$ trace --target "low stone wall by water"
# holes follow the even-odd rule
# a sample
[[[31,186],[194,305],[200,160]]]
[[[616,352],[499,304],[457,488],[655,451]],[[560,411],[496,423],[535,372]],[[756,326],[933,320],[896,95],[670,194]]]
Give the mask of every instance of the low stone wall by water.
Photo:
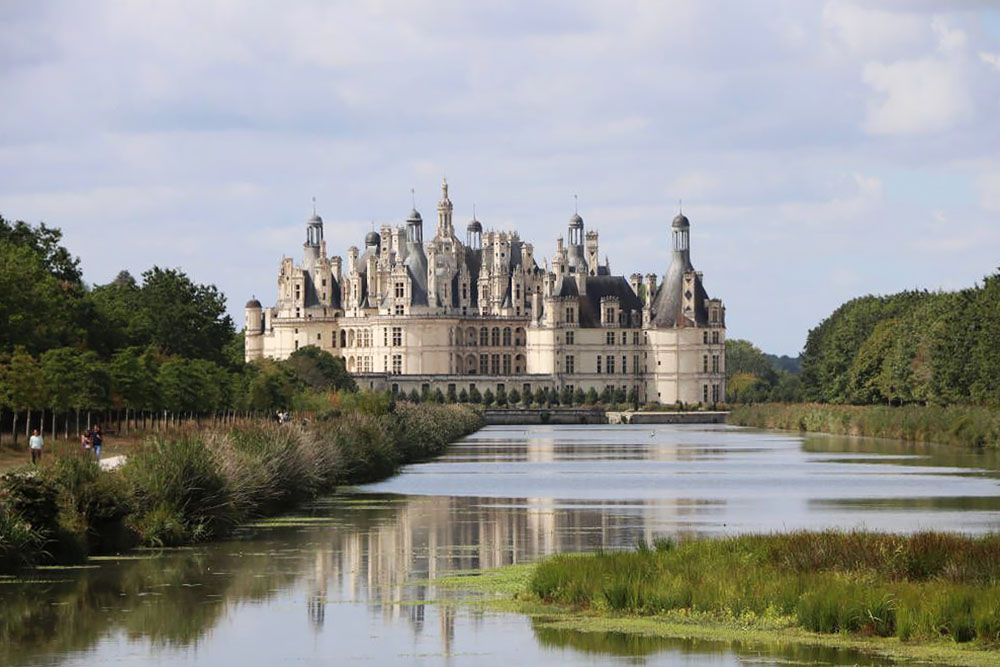
[[[653,411],[644,412],[622,411],[624,412],[607,412],[608,423],[617,424],[716,424],[726,423],[729,412],[725,411],[662,412]]]

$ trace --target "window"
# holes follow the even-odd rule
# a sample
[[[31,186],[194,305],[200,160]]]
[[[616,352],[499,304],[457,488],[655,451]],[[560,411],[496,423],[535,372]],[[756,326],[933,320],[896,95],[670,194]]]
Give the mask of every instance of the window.
[[[709,332],[704,330],[703,335],[703,341],[704,345],[709,343]]]
[[[702,402],[707,404],[709,393],[708,395],[709,389],[709,385],[705,384],[703,387],[703,398]]]
[[[479,360],[480,374],[484,375],[488,374],[489,370],[488,364],[489,362],[489,355],[485,354],[479,354]]]
[[[712,384],[712,403],[718,403],[719,399],[719,384]]]
[[[607,308],[605,315],[605,323],[614,323],[614,308]]]
[[[575,343],[575,331],[566,331],[566,344],[571,345]]]
[[[719,363],[720,359],[719,355],[712,355],[712,373],[719,373]]]
[[[395,282],[395,298],[404,298],[405,294],[405,282]]]
[[[574,314],[574,309],[571,307],[566,308],[566,323],[574,323],[575,319]]]
[[[480,329],[480,346],[489,346],[489,333],[488,328],[484,327]]]
[[[502,358],[502,373],[505,375],[510,375],[512,366],[511,361],[511,354],[504,354]]]
[[[394,375],[398,375],[402,373],[402,355],[398,354],[394,354],[392,357],[392,372]]]
[[[500,354],[492,354],[490,360],[491,361],[490,368],[492,374],[496,375],[500,373]]]
[[[607,374],[614,374],[615,370],[615,357],[612,355],[607,355],[606,360]]]
[[[628,371],[627,368],[627,357],[626,355],[622,355],[622,368],[621,372],[626,375]]]
[[[606,344],[610,346],[615,344],[615,335],[613,331],[608,331],[606,334]]]
[[[398,347],[402,346],[402,327],[392,327],[392,347]]]
[[[347,343],[346,342],[346,330],[341,330],[340,333],[340,346],[342,347],[346,347]]]
[[[627,332],[623,331],[621,334],[621,345],[626,345],[627,343]]]
[[[575,357],[572,355],[567,355],[565,359],[565,372],[568,374],[573,374],[575,371]]]
[[[492,346],[500,346],[500,328],[494,327],[491,331],[491,342]]]
[[[463,283],[462,286],[462,299],[464,300],[468,298],[468,293],[467,284]]]
[[[316,339],[317,341],[321,341],[322,339],[321,333],[317,333],[316,335]]]
[[[337,344],[337,332],[338,331],[334,330],[331,333],[331,346],[336,348]]]
[[[299,342],[300,341],[296,340],[294,342],[294,349],[297,350],[299,349]]]
[[[396,304],[394,310],[395,315],[396,315],[400,316],[404,314],[404,305],[400,304]]]
[[[596,360],[596,371],[599,375],[602,371],[602,359],[601,355],[597,355]]]
[[[718,331],[713,331],[712,334],[712,342],[717,345],[720,341],[720,336]]]
[[[503,346],[510,346],[512,338],[512,331],[509,327],[503,328],[502,341]]]
[[[383,327],[383,347],[387,347],[388,345],[388,329],[387,327]]]
[[[633,355],[633,370],[634,374],[639,372],[639,355],[637,355],[639,354]]]
[[[639,332],[635,331],[637,332],[633,332],[633,345],[639,345]]]
[[[703,355],[703,372],[706,373],[708,372],[708,366],[709,362],[708,359],[709,359],[708,355]]]

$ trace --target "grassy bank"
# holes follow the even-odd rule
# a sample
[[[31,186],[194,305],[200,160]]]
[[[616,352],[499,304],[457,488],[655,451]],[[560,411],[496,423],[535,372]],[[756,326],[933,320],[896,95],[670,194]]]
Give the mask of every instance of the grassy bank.
[[[522,566],[485,575],[475,582],[463,577],[442,584],[510,595],[514,581],[517,601],[501,607],[531,613],[542,626],[587,632],[620,632],[638,635],[744,641],[761,644],[803,643],[855,649],[899,658],[928,660],[940,664],[996,664],[1000,639],[1000,536],[970,537],[932,532],[906,536],[859,532],[798,533],[690,540],[677,544],[666,540],[634,551],[550,557],[527,570]]]
[[[82,454],[48,458],[41,467],[17,469],[0,476],[0,572],[38,563],[71,563],[84,561],[88,555],[116,552],[138,545],[171,546],[219,538],[251,519],[272,514],[341,485],[368,482],[391,475],[402,464],[422,460],[440,453],[449,443],[481,427],[481,414],[468,406],[390,404],[376,395],[351,399],[336,416],[310,427],[265,423],[150,437],[130,453],[127,461],[118,471],[102,472],[91,457]]]
[[[886,438],[918,442],[930,442],[971,447],[1000,447],[1000,410],[986,407],[970,406],[855,406],[820,404],[758,404],[733,407],[728,423],[764,428]]]

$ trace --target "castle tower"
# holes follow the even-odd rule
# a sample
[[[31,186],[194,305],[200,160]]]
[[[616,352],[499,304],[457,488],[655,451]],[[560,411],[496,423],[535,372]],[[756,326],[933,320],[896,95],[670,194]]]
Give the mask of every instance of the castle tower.
[[[245,360],[249,362],[263,357],[263,319],[262,306],[259,300],[254,297],[245,304]]]
[[[473,250],[481,250],[482,246],[482,234],[483,228],[481,223],[476,219],[475,214],[467,226],[466,246]]]
[[[454,234],[452,218],[453,205],[448,196],[448,185],[446,179],[443,179],[441,187],[442,191],[442,195],[437,207],[438,217],[437,236],[444,238],[451,238]]]
[[[307,235],[305,243],[303,244],[304,252],[304,266],[311,269],[319,258],[322,244],[323,246],[323,219],[316,213],[314,208],[313,214],[307,222]]]

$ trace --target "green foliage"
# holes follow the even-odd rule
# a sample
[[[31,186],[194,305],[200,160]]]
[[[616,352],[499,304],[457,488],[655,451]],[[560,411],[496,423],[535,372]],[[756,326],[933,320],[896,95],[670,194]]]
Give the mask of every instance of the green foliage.
[[[458,402],[463,404],[469,402],[470,400],[469,392],[463,387],[458,394]]]
[[[774,401],[791,402],[802,400],[801,380],[797,373],[798,361],[787,357],[778,357],[766,354],[748,341],[739,339],[728,339],[725,344],[726,396],[727,403],[754,403]]]
[[[591,405],[596,405],[600,399],[599,395],[594,387],[590,387],[587,391],[585,400],[586,404]]]
[[[343,357],[336,357],[318,347],[311,345],[302,347],[292,353],[284,363],[294,374],[300,384],[315,390],[340,390],[355,391],[357,387],[355,382],[346,369]]]
[[[483,398],[481,394],[476,386],[471,386],[469,393],[469,398],[470,402],[474,404],[478,404],[482,403]]]
[[[943,635],[959,642],[978,640],[992,645],[1000,635],[1000,609],[994,604],[1000,591],[1000,536],[971,537],[936,533],[920,533],[909,536],[859,532],[800,532],[774,535],[759,535],[656,544],[654,549],[641,545],[637,551],[601,553],[587,556],[554,556],[538,564],[528,589],[544,601],[630,614],[657,614],[672,610],[712,614],[725,618],[784,617],[811,631],[934,639]]]
[[[953,293],[905,292],[886,297],[864,297],[846,303],[809,333],[802,361],[802,380],[806,398],[823,402],[864,404],[887,403],[896,405],[910,403],[974,403],[1000,406],[1000,287],[1000,273],[986,278],[983,285]]]
[[[535,398],[531,389],[529,385],[525,390],[522,396],[522,401],[525,408],[530,407]]]
[[[495,397],[491,389],[487,388],[482,395],[482,402],[485,407],[489,408],[495,401]]]
[[[521,402],[522,398],[520,392],[516,388],[512,388],[507,397],[507,402],[512,406],[516,406]]]

